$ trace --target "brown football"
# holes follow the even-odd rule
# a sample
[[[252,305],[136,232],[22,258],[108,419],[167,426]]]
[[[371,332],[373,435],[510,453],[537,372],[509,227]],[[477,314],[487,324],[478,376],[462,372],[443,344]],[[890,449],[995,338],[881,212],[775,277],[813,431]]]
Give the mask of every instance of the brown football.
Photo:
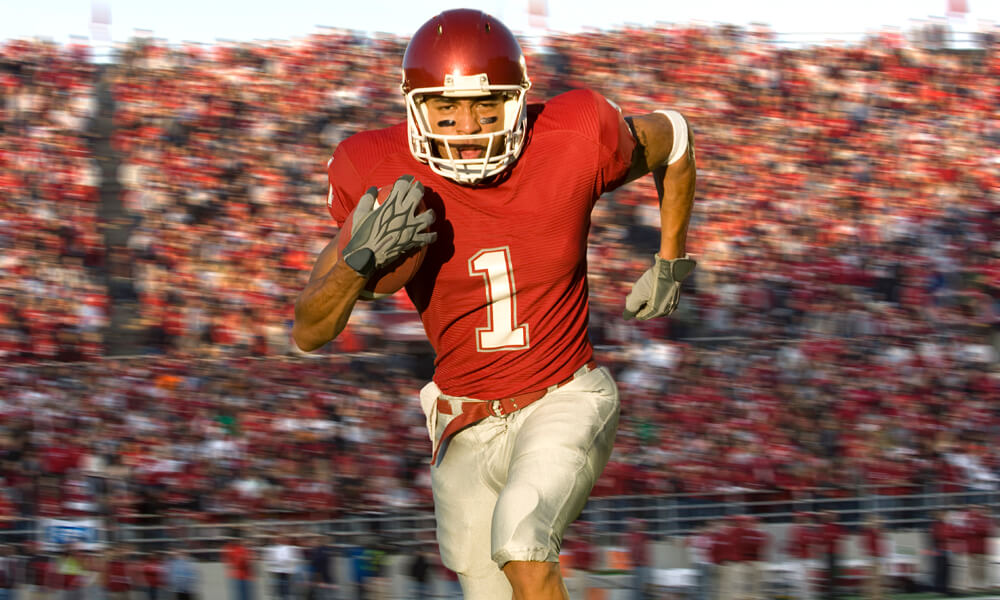
[[[400,290],[415,276],[421,265],[427,250],[427,245],[404,254],[391,263],[375,271],[360,294],[360,299],[373,300],[390,296]],[[388,196],[394,186],[390,184],[379,188],[378,194],[375,206],[379,206]],[[351,237],[349,234],[340,236],[338,244],[341,253]],[[351,232],[353,212],[343,224],[342,231]],[[419,210],[425,209],[422,201]]]

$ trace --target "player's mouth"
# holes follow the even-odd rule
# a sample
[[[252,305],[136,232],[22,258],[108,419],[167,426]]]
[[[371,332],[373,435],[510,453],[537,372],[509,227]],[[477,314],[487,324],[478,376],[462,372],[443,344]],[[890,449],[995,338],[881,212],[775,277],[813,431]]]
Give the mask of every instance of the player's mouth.
[[[452,148],[453,152],[458,154],[459,159],[473,159],[484,158],[486,150],[483,146],[473,145],[454,145]]]

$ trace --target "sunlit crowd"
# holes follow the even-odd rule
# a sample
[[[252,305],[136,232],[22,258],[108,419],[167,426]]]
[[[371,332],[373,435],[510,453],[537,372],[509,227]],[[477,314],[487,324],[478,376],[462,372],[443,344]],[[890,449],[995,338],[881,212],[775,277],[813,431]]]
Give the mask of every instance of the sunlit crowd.
[[[1,515],[18,516],[138,515],[174,510],[203,515],[269,513],[329,515],[372,504],[399,507],[428,504],[428,440],[415,394],[429,375],[432,356],[419,339],[405,294],[359,307],[346,333],[318,355],[303,357],[290,342],[292,306],[316,255],[337,231],[326,211],[326,161],[338,142],[358,130],[392,125],[405,117],[397,74],[405,39],[332,31],[293,42],[171,46],[153,39],[135,39],[109,65],[94,65],[86,47],[19,41],[0,43],[0,429]],[[877,486],[880,494],[965,489],[996,490],[1000,476],[997,358],[1000,156],[1000,54],[994,44],[965,53],[930,50],[899,36],[873,36],[859,44],[785,47],[764,32],[722,27],[662,26],[525,40],[533,102],[576,87],[593,87],[633,115],[670,106],[687,115],[695,135],[700,180],[687,250],[700,262],[674,318],[637,324],[620,319],[625,295],[656,249],[658,214],[652,180],[602,198],[595,210],[589,254],[592,338],[623,388],[623,414],[616,452],[595,493],[602,495],[759,490],[783,497],[853,493],[861,486]],[[127,358],[109,356],[108,347],[126,329],[133,343]],[[111,126],[98,126],[102,92]],[[105,238],[109,227],[124,233],[121,244]]]

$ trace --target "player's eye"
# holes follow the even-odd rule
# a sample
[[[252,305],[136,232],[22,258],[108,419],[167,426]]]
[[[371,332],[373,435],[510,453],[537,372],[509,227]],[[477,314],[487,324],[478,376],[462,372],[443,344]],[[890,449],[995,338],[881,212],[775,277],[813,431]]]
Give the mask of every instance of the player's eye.
[[[427,106],[432,110],[436,112],[440,112],[448,110],[454,109],[455,105],[454,103],[435,101],[427,102]]]

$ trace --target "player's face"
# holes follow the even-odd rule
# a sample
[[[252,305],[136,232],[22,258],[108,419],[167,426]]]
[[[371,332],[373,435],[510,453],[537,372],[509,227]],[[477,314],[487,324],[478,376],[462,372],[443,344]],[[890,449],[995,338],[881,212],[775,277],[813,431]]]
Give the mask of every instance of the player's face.
[[[502,131],[504,127],[504,98],[499,94],[475,98],[452,98],[441,96],[433,96],[426,99],[427,114],[432,133],[443,135],[480,135]],[[483,158],[489,145],[486,137],[459,144],[452,143],[447,146],[440,140],[434,140],[435,149],[440,157],[455,159],[468,159]],[[491,154],[495,155],[501,152],[503,145],[502,140],[497,140],[492,144]]]

